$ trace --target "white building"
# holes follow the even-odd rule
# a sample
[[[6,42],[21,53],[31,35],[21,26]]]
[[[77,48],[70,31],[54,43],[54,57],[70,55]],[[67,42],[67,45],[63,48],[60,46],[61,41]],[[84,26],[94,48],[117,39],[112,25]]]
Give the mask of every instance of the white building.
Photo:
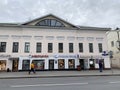
[[[0,69],[5,71],[8,67],[9,68],[14,71],[19,70],[28,70],[31,62],[34,62],[37,70],[56,70],[73,69],[73,70],[77,68],[77,65],[81,64],[80,65],[82,69],[98,69],[98,62],[99,60],[103,60],[105,69],[110,69],[110,61],[109,56],[105,55],[106,54],[102,55],[102,52],[105,51],[105,52],[108,50],[106,32],[110,30],[110,28],[104,28],[90,27],[76,26],[57,17],[51,14],[40,18],[27,22],[23,24],[0,24]]]
[[[118,27],[116,30],[112,30],[107,33],[108,42],[108,46],[109,52],[110,50],[112,55],[111,59],[111,63],[113,68],[120,68],[120,30]]]

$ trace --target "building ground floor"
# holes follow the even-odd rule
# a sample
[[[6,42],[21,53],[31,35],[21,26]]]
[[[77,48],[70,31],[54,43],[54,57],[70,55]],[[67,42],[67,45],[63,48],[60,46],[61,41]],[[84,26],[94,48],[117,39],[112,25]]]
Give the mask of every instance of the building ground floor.
[[[35,69],[38,70],[77,70],[77,66],[80,66],[81,70],[89,70],[98,69],[99,67],[98,63],[100,59],[101,61],[102,59],[103,63],[104,69],[108,69],[112,68],[110,66],[110,61],[109,57],[105,56],[88,56],[72,55],[27,55],[29,56],[25,56],[13,57],[12,56],[6,57],[8,56],[4,57],[1,57],[0,60],[0,71],[7,71],[5,70],[10,69],[12,71],[25,71],[29,70],[30,66],[31,63],[33,62],[35,66]]]

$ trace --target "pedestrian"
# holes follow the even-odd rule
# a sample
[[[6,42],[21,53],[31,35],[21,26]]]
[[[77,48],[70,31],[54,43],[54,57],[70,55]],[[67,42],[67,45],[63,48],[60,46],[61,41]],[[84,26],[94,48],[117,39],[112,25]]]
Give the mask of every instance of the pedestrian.
[[[36,73],[35,70],[35,66],[33,62],[30,64],[30,68],[29,73],[30,75],[31,71],[35,74]]]
[[[102,72],[103,70],[103,64],[101,60],[99,62],[99,71]]]

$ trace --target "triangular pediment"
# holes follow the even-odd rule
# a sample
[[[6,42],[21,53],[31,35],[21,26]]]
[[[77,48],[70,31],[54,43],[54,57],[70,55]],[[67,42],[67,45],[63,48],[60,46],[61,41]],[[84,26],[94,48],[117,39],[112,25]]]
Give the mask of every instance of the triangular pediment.
[[[60,18],[52,14],[47,15],[36,19],[35,19],[22,24],[23,25],[34,26],[38,26],[51,27],[60,27],[65,28],[63,27],[68,28],[78,28],[78,27]]]

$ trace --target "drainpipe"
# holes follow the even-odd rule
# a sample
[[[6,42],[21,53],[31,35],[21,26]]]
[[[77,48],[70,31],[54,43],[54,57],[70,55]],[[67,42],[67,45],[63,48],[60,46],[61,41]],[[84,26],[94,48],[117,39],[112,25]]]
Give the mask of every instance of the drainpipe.
[[[120,40],[119,33],[120,29],[118,28],[116,28],[117,35],[118,39],[116,43],[117,43],[117,48],[120,52]]]

